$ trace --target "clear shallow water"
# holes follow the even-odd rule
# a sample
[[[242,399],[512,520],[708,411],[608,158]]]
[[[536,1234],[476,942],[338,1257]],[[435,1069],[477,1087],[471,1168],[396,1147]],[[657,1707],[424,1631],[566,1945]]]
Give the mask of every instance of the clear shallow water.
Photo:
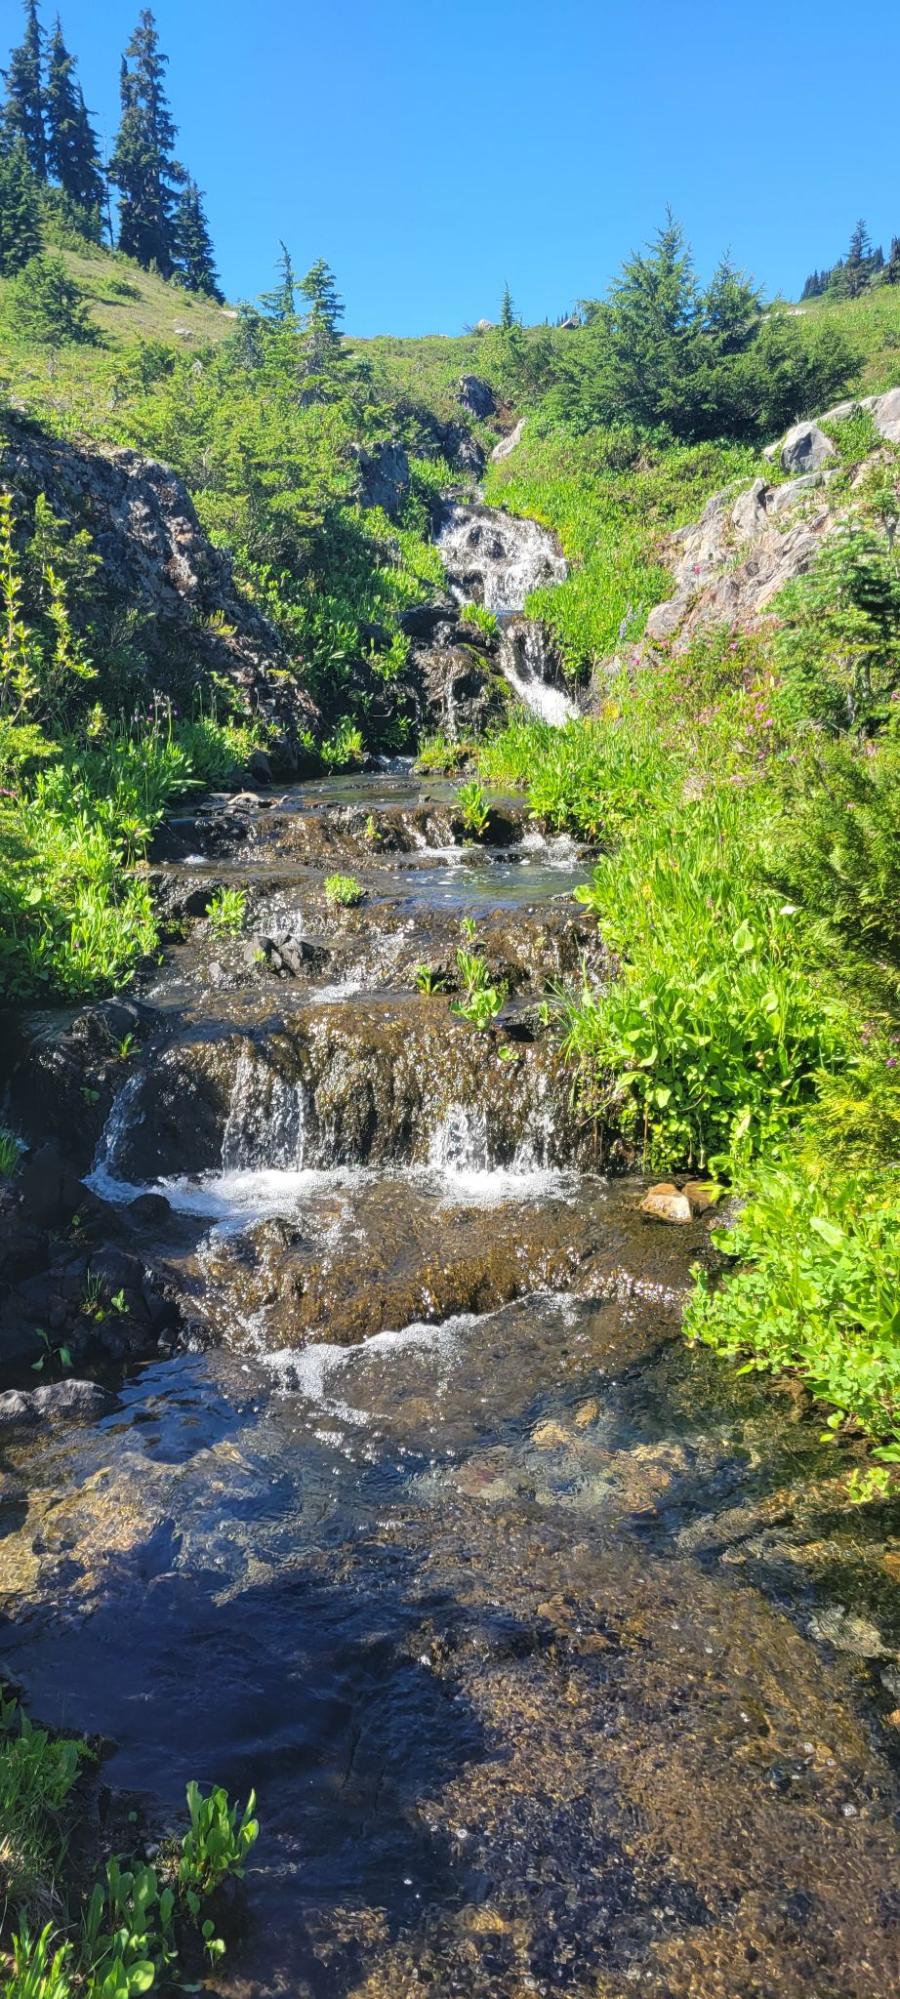
[[[487,1112],[481,1092],[434,1122],[422,1167],[275,1170],[262,1120],[253,1121],[254,1164],[167,1178],[174,1266],[202,1299],[218,1345],[137,1369],[102,1422],[5,1437],[0,1495],[1,1655],[43,1720],[114,1738],[108,1782],[148,1793],[154,1811],[176,1812],[189,1776],[259,1793],[263,1833],[249,1874],[245,1925],[215,1986],[231,1999],[421,1999],[422,1989],[466,1999],[522,1999],[529,1993],[620,1999],[637,1989],[672,1999],[889,1999],[900,1985],[890,1712],[900,1699],[900,1631],[887,1530],[848,1511],[815,1422],[791,1397],[683,1345],[676,1308],[702,1235],[649,1228],[635,1212],[635,1190],[564,1172],[486,1170]],[[567,885],[573,857],[532,848],[527,862],[385,855],[377,873],[426,911],[462,886],[530,883],[524,904]],[[486,1281],[525,1293],[496,1308],[448,1309],[457,1268],[474,1295]],[[331,1334],[364,1306],[381,1322],[374,1336],[339,1343]],[[826,1640],[851,1618],[877,1634],[866,1654]],[[306,892],[286,886],[279,859],[253,861],[284,897]],[[351,781],[364,804],[406,776]],[[210,991],[203,1004],[228,1021],[229,999]]]

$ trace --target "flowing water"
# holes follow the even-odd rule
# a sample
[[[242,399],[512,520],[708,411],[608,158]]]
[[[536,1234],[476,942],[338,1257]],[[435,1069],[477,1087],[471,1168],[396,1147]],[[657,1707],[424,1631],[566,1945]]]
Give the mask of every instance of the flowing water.
[[[208,1989],[236,1999],[410,1999],[424,1991],[470,1999],[619,1999],[636,1990],[683,1999],[886,1999],[898,1989],[900,1918],[890,1747],[900,1720],[898,1557],[883,1514],[849,1510],[804,1399],[685,1348],[677,1316],[692,1260],[711,1256],[706,1224],[667,1230],[640,1218],[634,1183],[604,1177],[535,1001],[597,947],[569,893],[588,862],[533,833],[512,801],[496,800],[486,846],[453,835],[452,793],[399,773],[302,787],[243,822],[215,807],[170,829],[160,885],[177,911],[201,880],[245,887],[249,934],[221,941],[202,927],[171,951],[136,1066],[113,1108],[92,1175],[135,1245],[163,1262],[183,1301],[189,1348],[131,1370],[102,1420],[6,1435],[2,1508],[3,1661],[43,1720],[113,1739],[105,1778],[174,1818],[188,1777],[258,1792],[262,1831],[247,1878],[245,1914]],[[451,1014],[446,994],[415,991],[417,962],[452,971],[463,913],[511,994],[500,1024],[484,1034]],[[368,890],[360,909],[330,910],[321,884],[341,862]]]
[[[578,705],[566,690],[542,625],[521,615],[530,592],[564,581],[568,567],[553,535],[534,520],[516,518],[483,505],[448,504],[438,543],[451,590],[459,603],[478,602],[500,619],[499,665],[520,703],[556,726],[579,714]]]

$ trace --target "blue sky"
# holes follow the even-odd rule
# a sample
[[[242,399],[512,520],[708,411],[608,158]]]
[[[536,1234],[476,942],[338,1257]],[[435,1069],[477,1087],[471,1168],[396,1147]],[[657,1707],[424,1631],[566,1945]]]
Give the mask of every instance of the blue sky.
[[[600,294],[628,250],[651,236],[669,201],[684,224],[704,272],[726,248],[770,290],[795,295],[809,267],[835,259],[860,213],[877,241],[900,231],[900,162],[892,97],[900,67],[900,11],[895,0],[858,0],[852,11],[830,0],[759,0],[747,9],[709,0],[645,0],[612,9],[601,0],[371,0],[156,0],[181,155],[204,188],[225,288],[231,297],[252,296],[269,283],[281,236],[301,270],[321,254],[331,262],[347,304],[347,330],[359,333],[454,331],[495,309],[506,278],[526,320],[554,317],[579,296]],[[108,139],[117,123],[119,57],[137,16],[139,0],[58,0],[67,41],[78,57],[86,97]],[[19,36],[19,0],[2,0],[3,46]],[[49,25],[57,0],[43,0],[43,18]]]

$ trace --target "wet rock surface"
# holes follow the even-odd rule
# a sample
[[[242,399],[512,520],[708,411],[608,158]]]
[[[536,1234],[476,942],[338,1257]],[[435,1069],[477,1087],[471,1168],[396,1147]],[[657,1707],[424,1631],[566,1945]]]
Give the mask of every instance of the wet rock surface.
[[[895,1818],[900,1656],[896,1523],[886,1506],[852,1510],[820,1420],[800,1392],[740,1375],[682,1340],[678,1314],[693,1262],[710,1260],[715,1211],[701,1182],[661,1190],[689,1210],[674,1228],[641,1213],[644,1184],[604,1178],[539,1006],[548,984],[593,946],[569,893],[590,860],[545,841],[514,801],[496,800],[492,839],[473,851],[456,832],[452,786],[425,791],[404,774],[299,788],[277,803],[192,812],[154,864],[177,942],[142,982],[133,1025],[95,1012],[22,1030],[12,1091],[50,1122],[26,1161],[32,1219],[16,1196],[0,1220],[7,1319],[47,1327],[51,1277],[62,1341],[76,1316],[112,1388],[27,1373],[0,1403],[0,1650],[40,1719],[115,1738],[108,1782],[150,1796],[154,1823],[177,1815],[189,1776],[259,1793],[262,1834],[247,1879],[248,1927],[215,1975],[227,1999],[414,1999],[425,1989],[466,1999],[623,1999],[636,1989],[673,1999],[892,1999],[900,1979]],[[452,978],[462,917],[510,1002],[485,1034],[449,1012],[453,993],[415,991],[417,963]],[[222,884],[245,890],[244,931],[223,941],[205,921],[209,895]],[[365,888],[358,909],[331,911],[322,884],[337,865]]]

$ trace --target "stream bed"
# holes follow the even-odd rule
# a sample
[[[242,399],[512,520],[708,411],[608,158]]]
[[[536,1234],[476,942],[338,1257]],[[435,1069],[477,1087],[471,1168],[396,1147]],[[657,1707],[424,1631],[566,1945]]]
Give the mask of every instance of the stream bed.
[[[145,1039],[103,1131],[91,1177],[136,1249],[163,1263],[184,1304],[185,1345],[119,1376],[115,1406],[98,1420],[3,1433],[1,1659],[43,1721],[112,1739],[105,1778],[175,1818],[189,1777],[258,1795],[262,1830],[247,1877],[245,1919],[208,1988],[232,1999],[411,1999],[425,1991],[468,1999],[622,1999],[633,1991],[696,1999],[886,1999],[900,1985],[900,1893],[891,1751],[900,1718],[899,1558],[882,1509],[850,1510],[803,1394],[734,1371],[681,1339],[678,1310],[693,1259],[711,1257],[707,1221],[668,1230],[641,1217],[637,1184],[606,1174],[536,1002],[600,948],[570,895],[589,859],[531,829],[515,801],[494,798],[486,843],[467,844],[448,788],[400,772],[300,786],[242,816],[215,802],[169,827],[158,885],[176,911],[206,882],[244,887],[247,934],[223,940],[196,923],[147,989]],[[452,968],[464,915],[511,997],[487,1034],[452,1015],[447,993],[416,990],[417,964]],[[367,890],[358,909],[329,908],[322,883],[339,866]]]

